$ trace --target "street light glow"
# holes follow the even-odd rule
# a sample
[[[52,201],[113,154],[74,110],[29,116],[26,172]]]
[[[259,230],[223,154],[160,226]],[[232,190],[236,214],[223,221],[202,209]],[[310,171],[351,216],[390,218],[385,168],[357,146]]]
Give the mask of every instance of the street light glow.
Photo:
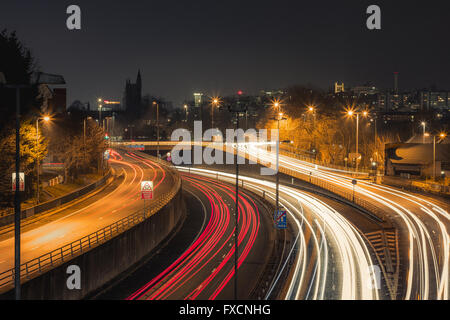
[[[43,120],[46,122],[50,121],[50,117],[49,116],[45,116],[44,115]]]
[[[271,102],[273,107],[276,108],[280,108],[281,106],[281,101],[278,99],[273,99]]]

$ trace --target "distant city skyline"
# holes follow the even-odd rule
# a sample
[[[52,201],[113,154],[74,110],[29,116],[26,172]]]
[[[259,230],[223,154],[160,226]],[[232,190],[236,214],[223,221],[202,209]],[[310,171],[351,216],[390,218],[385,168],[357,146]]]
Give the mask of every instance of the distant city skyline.
[[[32,51],[43,71],[64,75],[67,82],[68,105],[77,100],[94,104],[98,96],[121,101],[124,96],[126,79],[134,79],[138,69],[142,72],[142,93],[162,97],[180,108],[185,99],[193,99],[193,92],[215,95],[230,95],[239,89],[249,93],[256,93],[262,89],[276,89],[298,84],[311,84],[326,90],[333,87],[335,82],[344,82],[346,87],[360,85],[369,81],[378,88],[393,88],[393,72],[399,72],[399,90],[421,88],[434,85],[442,89],[450,89],[448,52],[450,45],[446,39],[450,24],[447,17],[449,3],[433,1],[412,6],[399,2],[377,1],[382,10],[382,30],[370,31],[365,28],[365,10],[370,1],[343,4],[330,1],[319,1],[312,3],[291,3],[284,1],[275,3],[235,2],[155,3],[130,1],[125,4],[100,0],[95,3],[81,0],[77,3],[82,9],[82,31],[68,31],[65,27],[67,2],[20,0],[3,4],[0,14],[0,29],[16,30],[18,36]],[[425,25],[423,17],[431,17]]]

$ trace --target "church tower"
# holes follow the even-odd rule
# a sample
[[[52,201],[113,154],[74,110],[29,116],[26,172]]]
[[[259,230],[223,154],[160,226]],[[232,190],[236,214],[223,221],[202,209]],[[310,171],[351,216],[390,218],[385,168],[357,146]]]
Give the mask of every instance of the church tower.
[[[139,68],[136,81],[136,85],[138,93],[139,98],[142,97],[142,82],[140,70]]]

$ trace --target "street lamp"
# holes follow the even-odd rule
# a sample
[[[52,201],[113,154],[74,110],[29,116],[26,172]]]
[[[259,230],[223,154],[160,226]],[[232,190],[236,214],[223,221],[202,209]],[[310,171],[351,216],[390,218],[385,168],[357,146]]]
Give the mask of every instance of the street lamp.
[[[187,122],[188,111],[188,107],[185,103],[184,107],[185,113],[185,122]]]
[[[446,138],[447,134],[443,132],[438,135],[433,135],[433,181],[437,180],[436,179],[436,137],[438,137],[442,140]]]
[[[213,130],[214,126],[214,107],[217,107],[219,105],[220,101],[218,97],[213,97],[211,100],[211,127]]]
[[[103,102],[102,98],[98,98],[98,102],[99,104],[98,108],[99,112],[99,123],[100,127],[104,127],[102,125],[102,100]]]
[[[0,85],[9,88],[16,89],[16,141],[15,164],[15,171],[16,177],[15,181],[14,214],[14,232],[15,244],[14,248],[15,252],[14,275],[15,299],[20,300],[21,299],[20,264],[20,228],[21,214],[20,185],[20,179],[19,175],[20,167],[20,89],[30,88],[31,85],[48,84],[54,84],[58,85],[65,84],[65,80],[62,76],[43,73],[41,72],[36,72],[32,74],[30,84],[20,85],[21,84],[11,85],[7,84],[4,74],[0,71]]]
[[[315,128],[316,120],[316,110],[315,106],[311,105],[308,108],[308,112],[311,113],[312,113],[313,117],[313,128]],[[315,136],[313,133],[313,145],[314,149],[316,149],[315,140]],[[315,156],[316,158],[316,153]]]
[[[155,101],[153,101],[152,104],[155,105],[156,105],[157,117],[156,123],[157,129],[157,156],[159,159],[159,103],[158,103]]]
[[[423,127],[423,144],[425,144],[426,128],[426,122],[421,122],[421,124]]]
[[[348,110],[347,111],[347,115],[352,118],[354,114],[355,115],[356,113],[356,148],[355,157],[356,155],[355,162],[355,172],[359,171],[358,170],[358,161],[359,155],[358,151],[359,145],[359,116],[362,115],[363,117],[367,117],[369,115],[369,111],[357,112],[351,109],[350,109]]]
[[[235,218],[234,241],[234,245],[235,249],[234,256],[234,299],[237,300],[238,298],[238,241],[238,232],[239,222],[238,218],[239,196],[239,161],[238,163],[239,155],[239,136],[237,133],[236,140],[235,167],[236,182],[235,187]],[[238,97],[235,105],[229,105],[228,108],[230,112],[235,114],[236,118],[236,133],[239,128],[239,119],[240,113],[247,112],[247,105],[241,103],[239,98],[243,93],[242,89],[237,92]]]
[[[273,100],[272,103],[273,107],[278,109],[277,110],[277,117],[272,119],[277,121],[277,134],[276,155],[276,214],[278,214],[279,208],[279,155],[280,135],[280,121],[283,120],[287,120],[287,118],[283,118],[283,114],[280,109],[281,105],[280,101],[277,100]]]
[[[36,160],[37,180],[37,188],[36,203],[39,204],[40,197],[39,186],[40,188],[40,183],[39,160],[38,156],[39,140],[39,120],[41,120],[45,122],[49,122],[50,121],[50,117],[49,116],[45,116],[41,118],[38,117],[36,120]]]

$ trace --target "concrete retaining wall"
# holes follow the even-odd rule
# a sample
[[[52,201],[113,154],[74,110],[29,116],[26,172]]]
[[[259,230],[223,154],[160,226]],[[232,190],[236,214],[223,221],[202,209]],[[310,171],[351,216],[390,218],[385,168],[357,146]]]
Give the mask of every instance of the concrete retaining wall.
[[[98,289],[131,267],[149,253],[168,236],[175,228],[183,215],[185,206],[180,189],[176,196],[166,206],[143,222],[124,232],[107,242],[76,257],[69,262],[61,265],[27,282],[22,285],[22,299],[45,299],[49,300],[58,299],[81,299]],[[66,284],[69,275],[65,272],[70,265],[78,265],[81,270],[81,290],[68,290]],[[2,299],[12,299],[15,291],[11,290],[0,297]]]

